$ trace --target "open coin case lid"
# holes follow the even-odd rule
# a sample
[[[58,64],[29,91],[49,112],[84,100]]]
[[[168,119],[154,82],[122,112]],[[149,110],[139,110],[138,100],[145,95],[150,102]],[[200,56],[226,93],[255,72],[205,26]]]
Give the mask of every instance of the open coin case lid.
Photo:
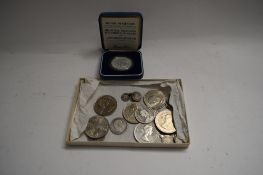
[[[135,12],[102,12],[99,17],[99,22],[101,41],[103,52],[101,57],[101,61],[99,74],[102,79],[122,80],[129,79],[141,79],[144,73],[143,68],[142,55],[139,50],[141,47],[142,41],[143,18],[141,13]]]
[[[89,78],[81,78],[76,89],[66,136],[66,143],[69,145],[106,146],[131,147],[158,147],[183,148],[187,147],[190,143],[187,118],[185,108],[183,93],[182,83],[180,79],[159,80],[151,79],[153,80],[121,81],[106,81]],[[153,119],[148,118],[150,121],[145,121],[136,115],[134,119],[130,113],[135,103],[141,108],[143,103],[147,106],[152,105],[152,109],[157,108],[155,101],[150,102],[144,100],[151,100],[151,92],[160,93],[159,97],[164,96],[166,100],[158,104],[160,107]],[[166,118],[165,121],[171,118],[172,125],[168,125],[163,123],[158,123],[157,116]],[[164,124],[165,128],[160,128],[158,124]],[[117,129],[112,128],[115,121]],[[172,116],[169,118],[165,115]]]

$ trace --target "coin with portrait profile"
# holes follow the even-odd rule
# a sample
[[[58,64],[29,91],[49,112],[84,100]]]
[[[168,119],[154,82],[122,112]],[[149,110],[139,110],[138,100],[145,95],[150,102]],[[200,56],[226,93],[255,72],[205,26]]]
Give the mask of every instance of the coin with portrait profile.
[[[154,123],[144,124],[140,123],[135,127],[134,132],[134,136],[136,141],[140,143],[159,143],[159,133],[157,129],[155,127]]]
[[[141,123],[149,123],[153,121],[155,117],[155,112],[148,108],[142,105],[138,105],[138,108],[135,113],[135,116],[138,122],[139,121]]]
[[[175,128],[173,123],[172,112],[170,110],[166,109],[162,111],[160,111],[160,112],[156,114],[155,121],[156,127],[162,132],[167,134],[171,134],[175,132],[176,132],[176,128]]]

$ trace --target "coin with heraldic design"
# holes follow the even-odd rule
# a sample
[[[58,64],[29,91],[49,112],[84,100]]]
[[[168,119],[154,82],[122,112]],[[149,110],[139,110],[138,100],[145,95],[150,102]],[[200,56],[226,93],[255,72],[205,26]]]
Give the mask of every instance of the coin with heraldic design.
[[[94,110],[98,115],[102,116],[106,116],[110,115],[116,110],[117,106],[117,102],[115,98],[109,95],[106,95],[99,97],[95,103],[94,106]]]
[[[135,92],[132,93],[131,96],[132,101],[137,102],[139,102],[141,100],[142,96],[140,92],[135,91]]]
[[[139,121],[141,123],[149,123],[153,121],[155,117],[155,115],[153,111],[141,105],[138,105],[138,108],[135,113],[135,116],[138,122]]]
[[[117,56],[113,58],[111,62],[111,67],[116,70],[119,71],[126,71],[130,69],[132,67],[133,63],[131,59],[127,57],[119,56]]]
[[[109,123],[107,119],[105,117],[101,116],[94,116],[89,119],[85,132],[85,133],[88,137],[94,139],[98,139],[103,137],[108,133],[109,127]]]
[[[149,91],[145,94],[143,100],[144,98],[144,104],[145,102],[146,106],[152,109],[157,110],[165,106],[166,102],[166,100],[165,96],[162,91],[158,90],[151,90]]]
[[[159,141],[159,133],[156,128],[155,129],[154,123],[144,124],[140,123],[135,127],[134,132],[134,136],[137,142],[138,141],[140,143],[158,143]]]
[[[114,118],[110,124],[110,128],[111,132],[117,135],[119,135],[123,133],[127,128],[127,122],[122,118]]]
[[[135,114],[138,108],[138,105],[135,103],[131,103],[127,105],[124,109],[122,113],[125,120],[130,123],[133,124],[137,124],[138,122],[135,117]]]
[[[156,126],[160,131],[164,133],[169,134],[176,132],[176,128],[174,126],[172,116],[172,112],[170,110],[166,109],[158,113],[157,114],[155,118],[155,122]]]

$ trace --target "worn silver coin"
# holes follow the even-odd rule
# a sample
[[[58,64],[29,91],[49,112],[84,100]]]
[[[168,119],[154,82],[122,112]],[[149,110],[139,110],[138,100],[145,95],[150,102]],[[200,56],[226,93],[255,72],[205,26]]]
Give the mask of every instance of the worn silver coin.
[[[172,135],[160,135],[161,141],[163,143],[167,144],[174,143],[174,136]]]
[[[141,100],[142,96],[140,92],[135,91],[135,92],[132,93],[131,96],[132,101],[137,102],[139,102]]]
[[[140,123],[135,127],[134,132],[134,136],[137,142],[138,141],[140,143],[159,143],[159,133],[155,127],[154,123],[144,124]]]
[[[153,111],[149,109],[148,109],[142,105],[138,105],[138,108],[135,113],[135,116],[138,122],[139,121],[141,123],[149,123],[153,121],[155,117],[155,115],[154,111]]]
[[[90,138],[95,139],[99,139],[103,137],[108,133],[109,127],[109,123],[107,119],[105,117],[101,116],[94,116],[89,119],[85,132],[85,134]]]
[[[119,135],[123,133],[127,128],[127,122],[122,118],[116,118],[112,120],[110,124],[110,128],[111,132],[117,135]]]
[[[109,95],[105,95],[98,98],[99,99],[95,102],[94,106],[94,110],[98,115],[102,116],[106,116],[110,115],[116,110],[117,106],[117,102],[115,98]]]
[[[143,100],[144,98],[144,104],[145,102],[146,106],[152,109],[157,110],[165,106],[166,102],[166,98],[163,92],[159,90],[151,90],[149,91],[145,94]]]
[[[130,94],[128,93],[123,93],[121,96],[121,100],[125,102],[129,101],[130,99]]]
[[[124,108],[122,113],[125,120],[130,123],[132,124],[136,124],[139,122],[136,119],[135,114],[138,108],[138,107],[137,103],[131,103],[129,104]]]
[[[133,63],[131,59],[127,57],[121,56],[117,56],[113,58],[111,62],[111,67],[116,70],[119,71],[126,71],[130,69],[132,67]]]

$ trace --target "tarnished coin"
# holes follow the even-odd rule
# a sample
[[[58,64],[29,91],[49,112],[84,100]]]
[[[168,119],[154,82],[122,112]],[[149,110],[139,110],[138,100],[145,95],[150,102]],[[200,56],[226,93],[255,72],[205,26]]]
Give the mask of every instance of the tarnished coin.
[[[111,67],[116,70],[119,71],[126,71],[130,69],[132,67],[133,63],[131,59],[127,57],[119,56],[117,56],[113,58],[111,62]]]
[[[110,125],[110,129],[112,133],[119,135],[123,133],[127,128],[127,122],[122,118],[117,118],[113,119]]]
[[[148,107],[153,109],[156,110],[161,108],[165,106],[166,100],[165,96],[162,91],[156,90],[151,90],[147,92],[144,97],[144,102]]]
[[[131,96],[132,101],[137,102],[139,102],[141,100],[142,96],[140,92],[135,91],[135,92],[132,93]]]
[[[166,109],[158,113],[157,114],[155,118],[155,122],[156,126],[161,132],[169,134],[173,133],[177,130],[176,129],[174,126],[172,116],[172,112],[170,110]]]
[[[125,120],[130,123],[133,124],[137,124],[138,122],[135,117],[135,114],[138,108],[138,105],[135,103],[130,103],[132,104],[128,104],[124,109],[122,113]]]
[[[158,143],[159,141],[159,133],[156,128],[155,129],[154,123],[144,124],[139,123],[135,128],[134,131],[134,136],[136,140],[140,143]]]
[[[138,107],[138,108],[135,113],[135,116],[138,122],[139,121],[141,123],[149,123],[153,121],[155,117],[155,115],[153,111],[149,109],[147,109],[141,105],[139,106]]]
[[[174,143],[174,136],[172,135],[160,135],[161,139],[161,142],[164,143],[169,144],[170,143]]]
[[[93,139],[98,139],[103,137],[107,134],[109,129],[109,125],[108,121],[105,117],[101,116],[94,116],[89,119],[85,132],[85,134],[89,137]]]
[[[117,107],[117,102],[115,98],[109,95],[105,95],[98,98],[98,99],[94,105],[94,110],[98,115],[105,116],[111,115],[116,109]]]
[[[130,99],[130,94],[128,93],[123,93],[121,96],[121,100],[125,102],[129,101]]]

